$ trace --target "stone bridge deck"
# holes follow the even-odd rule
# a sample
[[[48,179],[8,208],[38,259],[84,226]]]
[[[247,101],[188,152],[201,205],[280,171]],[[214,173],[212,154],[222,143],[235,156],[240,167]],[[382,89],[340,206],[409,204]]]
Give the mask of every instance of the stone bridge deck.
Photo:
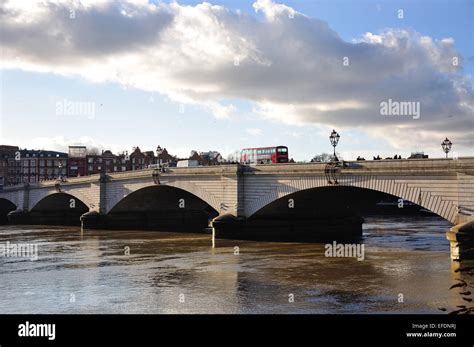
[[[191,193],[205,202],[221,215],[228,214],[236,216],[249,217],[272,202],[299,191],[323,187],[342,186],[355,187],[383,192],[416,203],[455,224],[474,219],[474,156],[456,159],[423,159],[401,160],[359,161],[346,161],[344,167],[330,168],[324,163],[259,165],[255,166],[227,165],[208,167],[180,168],[169,168],[165,174],[152,169],[74,178],[68,178],[66,182],[44,182],[36,184],[5,187],[0,193],[0,198],[10,202],[17,210],[30,211],[41,201],[47,197],[59,193],[67,193],[83,202],[92,211],[107,214],[125,198],[144,188],[155,186],[169,186]]]

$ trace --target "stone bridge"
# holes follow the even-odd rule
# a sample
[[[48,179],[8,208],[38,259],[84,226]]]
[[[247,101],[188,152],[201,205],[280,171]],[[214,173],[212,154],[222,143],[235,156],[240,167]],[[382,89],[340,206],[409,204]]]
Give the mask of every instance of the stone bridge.
[[[187,205],[196,211],[206,208],[216,216],[228,215],[248,219],[266,207],[285,197],[290,198],[296,193],[313,189],[318,195],[318,188],[350,187],[362,190],[385,193],[419,205],[454,224],[459,224],[474,221],[474,156],[455,159],[429,159],[358,161],[345,162],[337,167],[322,163],[261,165],[253,166],[233,165],[187,168],[169,168],[164,173],[152,169],[68,179],[64,182],[45,182],[36,184],[5,187],[0,193],[0,213],[5,214],[13,210],[19,213],[50,211],[59,208],[70,207],[71,199],[78,201],[71,206],[81,206],[82,211],[104,216],[139,205],[144,208],[142,198],[150,204],[160,204],[161,191],[167,205],[187,208],[185,201],[191,197],[197,201]]]

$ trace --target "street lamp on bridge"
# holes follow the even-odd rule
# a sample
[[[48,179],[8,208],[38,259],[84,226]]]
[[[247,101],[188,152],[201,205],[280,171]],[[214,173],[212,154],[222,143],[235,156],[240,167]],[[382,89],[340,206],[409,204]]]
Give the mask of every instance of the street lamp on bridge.
[[[338,161],[338,159],[335,152],[335,149],[337,145],[340,138],[340,136],[334,129],[331,133],[329,138],[332,146],[334,147],[333,157],[334,161]]]
[[[446,137],[446,138],[441,144],[442,148],[446,155],[446,158],[448,158],[448,152],[450,152],[452,146],[452,142]]]
[[[59,160],[58,165],[58,180],[61,181],[62,181],[62,177],[61,173],[63,164],[62,165],[62,160]]]

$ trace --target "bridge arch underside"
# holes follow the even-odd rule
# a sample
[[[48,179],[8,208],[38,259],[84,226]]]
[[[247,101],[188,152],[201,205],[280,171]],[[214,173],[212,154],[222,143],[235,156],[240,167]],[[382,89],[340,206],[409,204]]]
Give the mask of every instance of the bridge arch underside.
[[[369,189],[349,186],[327,186],[325,187],[311,188],[286,195],[266,205],[253,214],[243,222],[243,231],[239,232],[246,238],[261,240],[317,242],[321,241],[346,240],[356,240],[362,238],[362,231],[363,217],[368,215],[391,214],[420,214],[421,207],[408,201],[403,201],[403,208],[398,207],[399,198],[386,193]],[[382,201],[387,204],[377,204]]]
[[[105,223],[101,226],[105,228],[129,230],[135,229],[144,230],[169,231],[202,232],[208,225],[210,220],[218,215],[217,211],[207,203],[200,198],[191,193],[176,187],[159,185],[142,188],[134,192],[129,194],[116,204],[105,217]]]
[[[34,205],[29,212],[22,212],[10,214],[8,219],[15,224],[28,224],[51,225],[80,225],[80,216],[89,211],[89,209],[86,204],[76,197],[72,195],[63,192],[50,194],[43,198]]]
[[[16,205],[12,202],[6,199],[2,198],[0,198],[0,225],[5,225],[8,221],[8,220],[7,216],[9,212],[16,210]]]

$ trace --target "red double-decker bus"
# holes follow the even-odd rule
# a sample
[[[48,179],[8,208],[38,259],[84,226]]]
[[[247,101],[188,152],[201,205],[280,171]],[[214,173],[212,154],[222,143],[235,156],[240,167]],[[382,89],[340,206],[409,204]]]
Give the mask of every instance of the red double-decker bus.
[[[240,162],[244,164],[261,164],[284,163],[288,163],[288,148],[285,146],[278,146],[274,147],[248,148],[243,149],[241,153],[241,157]]]

